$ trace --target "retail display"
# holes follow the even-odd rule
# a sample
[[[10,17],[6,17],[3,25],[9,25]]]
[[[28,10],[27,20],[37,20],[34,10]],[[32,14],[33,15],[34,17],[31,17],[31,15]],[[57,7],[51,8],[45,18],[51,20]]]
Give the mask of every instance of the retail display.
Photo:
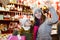
[[[44,6],[44,3],[42,3],[43,0],[41,1],[41,0],[8,0],[7,2],[6,0],[2,1],[3,3],[0,3],[0,40],[9,40],[10,38],[9,37],[12,35],[12,36],[17,29],[18,33],[15,34],[19,34],[17,36],[20,36],[18,38],[20,38],[20,40],[26,40],[27,39],[27,40],[31,40],[31,39],[33,40],[32,38],[34,37],[32,35],[35,35],[32,33],[32,30],[33,28],[30,27],[30,24],[33,24],[31,26],[33,26],[35,21],[34,21],[34,15],[33,15],[33,12],[35,8],[41,8],[44,13],[47,13],[49,10],[48,7]],[[57,25],[55,24],[52,26],[52,31],[51,32],[52,35],[57,34]],[[59,8],[60,8],[60,2],[58,2],[56,3],[56,8],[55,9],[59,12],[60,9]],[[31,23],[25,23],[26,22],[26,20],[30,20]],[[15,38],[13,38],[15,40]],[[41,5],[41,4],[43,4]],[[1,2],[1,1],[0,2]],[[6,2],[5,1],[6,1]],[[43,6],[44,6],[44,7]],[[59,14],[58,14],[59,15]],[[25,24],[25,25],[24,25]],[[35,29],[36,30],[36,29]],[[34,31],[35,32],[35,31]]]
[[[19,26],[20,25],[19,22],[20,22],[19,20],[24,19],[25,16],[26,16],[26,18],[30,19],[33,14],[32,14],[32,9],[30,8],[30,6],[26,6],[22,4],[19,4],[17,3],[19,0],[10,0],[10,3],[8,3],[6,6],[0,6],[0,23],[1,25],[0,26],[2,27],[0,29],[1,31],[0,33],[12,33],[14,29],[16,24],[15,23],[17,23],[17,26],[16,26],[19,29]],[[29,17],[27,15],[29,15]],[[4,24],[5,24],[5,27]],[[24,15],[26,15],[24,16]],[[2,26],[3,26],[3,27]]]
[[[20,30],[22,25],[21,25],[22,23],[20,23],[21,21],[20,20],[24,21],[22,19],[24,19],[25,20],[26,17],[26,18],[31,20],[32,19],[33,20],[33,16],[32,15],[34,15],[32,14],[32,9],[28,6],[12,3],[7,5],[7,6],[4,7],[0,7],[0,16],[1,18],[0,18],[0,26],[1,28],[0,28],[0,34],[12,34],[13,33],[13,30]],[[6,37],[3,35],[3,38],[2,37],[0,38],[1,40],[7,40],[9,36],[9,35],[7,35]],[[26,39],[25,36],[21,36],[21,39],[24,40]],[[20,32],[20,31],[19,31]],[[4,38],[4,39],[3,39]]]

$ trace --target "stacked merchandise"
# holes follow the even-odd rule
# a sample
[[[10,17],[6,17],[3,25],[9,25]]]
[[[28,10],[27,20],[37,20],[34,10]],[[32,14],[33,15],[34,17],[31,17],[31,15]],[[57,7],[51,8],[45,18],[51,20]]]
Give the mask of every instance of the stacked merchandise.
[[[7,40],[10,39],[11,36],[10,35],[14,36],[13,35],[16,35],[16,33],[15,32],[18,31],[18,33],[17,34],[19,34],[19,35],[17,35],[19,39],[21,34],[21,40],[25,40],[25,38],[27,36],[28,37],[28,35],[32,35],[30,34],[30,26],[32,23],[34,19],[33,14],[32,14],[32,9],[30,8],[30,6],[26,6],[26,5],[24,5],[24,3],[21,0],[9,0],[10,3],[7,4],[8,5],[0,6],[0,17],[2,17],[0,18],[0,27],[2,27],[0,28],[0,34],[2,35],[0,36],[0,40]],[[25,32],[26,33],[26,30],[29,30],[28,33],[26,35],[24,33],[21,32]],[[29,39],[31,37],[29,36],[29,38],[26,38]],[[28,22],[25,24],[26,21]],[[25,26],[28,26],[25,28]],[[29,21],[27,21],[28,19]],[[28,29],[26,29],[27,27]],[[22,29],[22,28],[24,28]],[[24,30],[23,29],[24,29]],[[23,30],[23,31],[22,31]],[[15,34],[14,33],[15,33]]]

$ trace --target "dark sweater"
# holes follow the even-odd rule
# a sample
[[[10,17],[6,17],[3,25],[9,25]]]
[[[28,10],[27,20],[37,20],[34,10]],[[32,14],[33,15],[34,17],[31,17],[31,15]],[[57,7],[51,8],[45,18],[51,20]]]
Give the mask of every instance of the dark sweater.
[[[40,19],[37,19],[35,16],[35,21],[34,26],[38,26],[39,28],[40,23]]]

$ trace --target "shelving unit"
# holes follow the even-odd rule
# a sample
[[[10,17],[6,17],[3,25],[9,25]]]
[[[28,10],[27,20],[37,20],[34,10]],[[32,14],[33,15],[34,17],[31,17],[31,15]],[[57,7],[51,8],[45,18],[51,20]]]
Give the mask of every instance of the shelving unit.
[[[3,13],[1,14],[6,13],[21,13],[25,15],[32,15],[34,14],[30,13],[29,14],[25,12],[19,11],[4,11],[0,10],[0,14]]]
[[[8,3],[8,5],[14,4],[15,5],[23,6],[29,8],[30,10],[30,6],[23,5],[18,3]]]
[[[0,18],[2,15],[2,18],[0,20],[0,24],[1,29],[0,29],[2,32],[3,33],[10,33],[14,31],[10,29],[9,31],[9,26],[11,22],[14,23],[15,23],[15,22],[19,24],[19,18],[18,20],[14,19],[16,20],[12,20],[12,17],[14,17],[17,13],[20,17],[20,15],[34,15],[32,13],[32,9],[28,6],[23,5],[16,3],[10,3],[6,5],[14,5],[16,7],[13,7],[17,9],[19,7],[20,8],[21,6],[22,10],[23,11],[20,11],[12,9],[13,10],[9,9],[9,11],[4,10],[0,10]],[[5,24],[7,29],[6,31],[2,31],[3,28],[4,30],[5,25],[4,27]],[[5,19],[4,15],[5,16],[8,15]],[[3,26],[2,28],[1,26],[2,24]],[[7,17],[10,16],[11,16],[11,17]],[[10,30],[11,30],[11,31],[10,32]]]
[[[8,3],[8,5],[15,5],[16,9],[19,5],[19,7],[22,7],[22,12],[24,12],[28,13],[28,12],[32,13],[32,8],[31,10],[30,6],[23,5],[18,3]],[[26,10],[26,11],[25,12],[25,10]]]
[[[0,20],[1,21],[13,21],[14,23],[14,21],[18,22],[18,20]]]

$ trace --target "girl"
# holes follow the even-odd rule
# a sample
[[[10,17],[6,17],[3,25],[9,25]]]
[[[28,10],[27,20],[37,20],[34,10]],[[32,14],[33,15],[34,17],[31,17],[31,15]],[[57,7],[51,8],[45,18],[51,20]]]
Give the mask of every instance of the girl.
[[[32,36],[31,25],[32,25],[30,20],[28,19],[27,19],[24,24],[21,28],[20,32],[21,30],[21,35],[25,36],[26,38],[26,40],[32,40]]]
[[[36,40],[52,40],[51,35],[52,25],[58,21],[58,17],[56,12],[54,8],[52,6],[50,2],[47,2],[46,5],[47,5],[49,10],[51,14],[51,18],[50,18],[46,15],[48,15],[48,11],[46,14],[45,12],[43,13],[40,12],[41,16],[40,14],[40,18],[44,21],[40,24],[40,27],[39,27]],[[44,17],[43,18],[43,16],[44,16]]]
[[[40,14],[41,16],[40,12],[43,12],[41,10],[37,8],[36,10],[35,8],[34,15],[35,19],[34,17],[34,23],[33,34],[33,40],[36,40],[37,33],[40,23]]]

